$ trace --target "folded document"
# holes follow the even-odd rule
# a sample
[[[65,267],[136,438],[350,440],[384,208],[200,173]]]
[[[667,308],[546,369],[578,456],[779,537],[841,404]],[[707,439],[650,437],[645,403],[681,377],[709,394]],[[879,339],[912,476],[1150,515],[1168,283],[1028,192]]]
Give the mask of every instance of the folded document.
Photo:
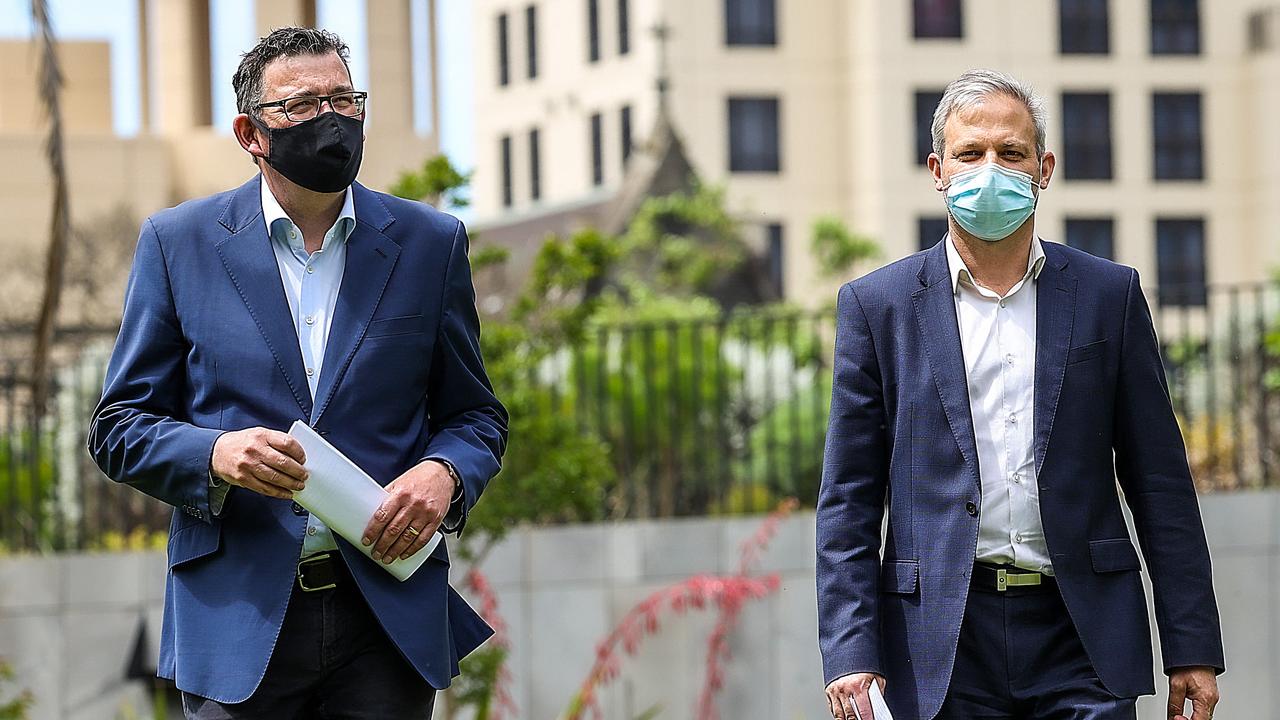
[[[294,501],[323,521],[329,528],[367,556],[371,555],[374,546],[365,546],[362,541],[364,531],[374,513],[387,496],[386,490],[349,459],[302,421],[295,421],[288,432],[301,444],[306,456],[305,468],[310,472],[304,490],[293,493]],[[396,559],[390,564],[376,563],[401,581],[406,580],[422,565],[443,537],[437,531],[422,549],[407,559]]]

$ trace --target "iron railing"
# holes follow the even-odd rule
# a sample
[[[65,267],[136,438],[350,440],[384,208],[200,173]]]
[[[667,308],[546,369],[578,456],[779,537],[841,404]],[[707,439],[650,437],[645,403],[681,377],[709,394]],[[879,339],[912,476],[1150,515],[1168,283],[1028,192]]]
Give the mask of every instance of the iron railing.
[[[523,368],[520,382],[537,393],[527,411],[562,414],[579,432],[599,438],[607,446],[613,480],[599,499],[608,517],[653,517],[766,511],[790,495],[812,505],[819,482],[831,382],[830,363],[834,320],[829,312],[748,313],[673,322],[628,322],[588,328],[579,340]],[[1199,488],[1205,492],[1280,486],[1280,284],[1200,288],[1191,294],[1149,293],[1173,403],[1188,444],[1188,454]],[[46,416],[34,414],[23,361],[0,361],[0,550],[48,550],[134,547],[162,541],[170,509],[142,495],[105,480],[84,452],[86,425],[100,391],[107,353],[104,344],[86,349],[60,362]],[[1183,300],[1204,301],[1195,305],[1174,304]]]

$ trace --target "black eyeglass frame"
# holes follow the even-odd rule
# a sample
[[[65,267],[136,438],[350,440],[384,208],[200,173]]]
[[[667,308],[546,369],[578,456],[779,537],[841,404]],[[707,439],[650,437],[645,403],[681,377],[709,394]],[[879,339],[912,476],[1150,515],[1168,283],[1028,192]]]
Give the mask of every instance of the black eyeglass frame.
[[[318,116],[323,105],[327,103],[333,112],[350,117],[358,116],[364,112],[368,97],[368,93],[363,91],[344,91],[328,95],[302,96],[293,96],[279,100],[260,103],[254,106],[256,110],[262,110],[266,108],[279,108],[286,118],[293,122],[304,122]],[[316,114],[310,117],[297,119],[291,116],[286,104],[300,100],[312,100],[317,101]],[[348,115],[337,110],[333,104],[333,97],[351,96],[357,112]]]

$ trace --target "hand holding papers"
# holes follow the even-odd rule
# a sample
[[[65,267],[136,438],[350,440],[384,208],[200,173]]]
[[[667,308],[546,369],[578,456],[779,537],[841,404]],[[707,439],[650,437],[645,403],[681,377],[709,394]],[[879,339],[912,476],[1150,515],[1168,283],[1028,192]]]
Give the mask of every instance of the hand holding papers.
[[[889,710],[885,701],[878,682],[872,682],[870,688],[869,693],[874,720],[893,720],[892,715]],[[869,718],[861,720],[873,720]]]
[[[306,454],[305,467],[309,473],[305,489],[294,494],[294,500],[324,522],[329,528],[368,557],[374,547],[362,544],[363,533],[374,513],[387,496],[386,491],[367,474],[303,422],[295,421],[289,432],[301,445]],[[401,582],[411,576],[425,561],[443,537],[437,531],[421,550],[406,559],[397,559],[389,564],[377,563]]]

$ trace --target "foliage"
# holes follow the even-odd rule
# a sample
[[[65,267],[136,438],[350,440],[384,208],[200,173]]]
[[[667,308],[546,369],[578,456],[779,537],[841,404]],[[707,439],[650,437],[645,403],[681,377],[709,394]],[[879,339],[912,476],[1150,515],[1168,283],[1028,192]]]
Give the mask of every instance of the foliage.
[[[839,219],[833,216],[822,216],[814,222],[812,234],[811,249],[818,264],[820,273],[825,277],[836,277],[848,275],[855,263],[879,257],[881,252],[877,243],[869,238],[855,234]]]
[[[645,287],[658,294],[685,296],[708,293],[719,279],[739,268],[750,254],[739,233],[739,226],[724,207],[724,190],[700,185],[691,193],[679,193],[647,199],[638,210],[621,242],[628,263],[619,282],[629,289]]]
[[[455,167],[446,155],[441,154],[429,158],[419,170],[402,172],[397,180],[389,189],[390,194],[407,199],[424,201],[433,205],[439,205],[442,200],[454,208],[468,207],[470,201],[466,194],[466,189],[469,185],[471,174],[462,172]]]
[[[742,454],[738,475],[754,486],[769,486],[774,492],[805,498],[816,498],[820,478],[826,428],[825,422],[829,414],[831,394],[831,374],[817,371],[807,378],[808,382],[791,396],[772,407],[764,417],[751,428],[747,436],[747,452]]]
[[[167,547],[168,531],[149,531],[143,527],[135,527],[130,532],[113,531],[106,531],[100,536],[87,542],[86,550],[113,552],[140,551],[154,551],[163,550]]]
[[[26,720],[29,716],[29,711],[34,704],[34,698],[29,690],[21,690],[8,700],[0,699],[0,720]],[[15,675],[13,669],[8,663],[0,658],[0,690],[14,681]],[[10,695],[10,691],[5,691],[4,695]]]

